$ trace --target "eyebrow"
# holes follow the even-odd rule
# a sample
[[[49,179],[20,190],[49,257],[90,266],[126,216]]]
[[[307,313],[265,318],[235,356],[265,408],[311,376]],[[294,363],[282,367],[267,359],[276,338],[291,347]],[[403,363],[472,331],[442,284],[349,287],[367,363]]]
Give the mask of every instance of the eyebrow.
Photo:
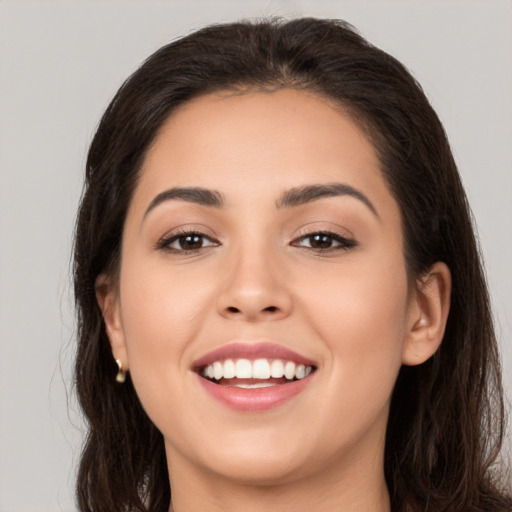
[[[349,185],[341,183],[329,183],[327,184],[316,184],[293,188],[285,192],[276,202],[277,208],[285,208],[294,207],[324,198],[340,196],[349,196],[359,200],[376,216],[379,217],[377,210],[367,196],[357,189]]]
[[[367,196],[357,189],[349,185],[341,183],[330,183],[326,184],[316,184],[293,188],[285,192],[276,202],[276,206],[278,209],[295,207],[324,198],[340,196],[348,196],[356,198],[366,205],[375,216],[379,217],[378,212]],[[219,191],[196,187],[174,187],[157,195],[151,202],[144,214],[144,219],[149,213],[149,212],[164,202],[177,199],[213,208],[223,208],[225,204],[224,196]]]
[[[144,215],[144,219],[149,213],[152,210],[162,203],[170,200],[177,199],[205,206],[216,208],[222,208],[225,204],[224,199],[221,193],[217,191],[196,187],[174,187],[159,194],[154,198],[146,210]]]

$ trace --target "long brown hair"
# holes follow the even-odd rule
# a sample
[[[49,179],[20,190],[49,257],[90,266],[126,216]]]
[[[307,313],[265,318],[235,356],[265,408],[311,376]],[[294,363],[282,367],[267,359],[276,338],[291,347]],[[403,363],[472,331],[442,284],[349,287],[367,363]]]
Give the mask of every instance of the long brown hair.
[[[466,198],[442,125],[415,79],[397,60],[365,41],[348,23],[307,18],[285,21],[244,22],[207,27],[157,50],[121,87],[104,114],[88,153],[85,188],[77,220],[74,259],[74,279],[78,324],[78,348],[76,360],[76,388],[89,429],[81,457],[77,485],[77,502],[81,512],[166,511],[170,505],[170,491],[162,436],[145,414],[129,378],[123,387],[115,383],[116,368],[95,294],[95,281],[100,273],[109,273],[115,280],[120,263],[120,247],[124,220],[146,152],[166,118],[183,102],[215,90],[258,90],[284,87],[309,90],[340,103],[372,141],[379,155],[382,171],[401,210],[408,272],[417,279],[436,261],[444,261],[451,269],[453,284],[451,308],[443,343],[435,355],[419,367],[402,367],[394,391],[388,424],[385,454],[385,473],[394,512],[511,511],[512,501],[496,463],[504,435],[504,411],[499,361],[487,290]]]

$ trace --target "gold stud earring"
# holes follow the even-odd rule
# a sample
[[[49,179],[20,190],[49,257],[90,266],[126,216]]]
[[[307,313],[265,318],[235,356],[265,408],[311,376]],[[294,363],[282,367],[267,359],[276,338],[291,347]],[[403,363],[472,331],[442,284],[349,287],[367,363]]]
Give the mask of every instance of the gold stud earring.
[[[124,383],[126,379],[126,375],[125,370],[124,372],[122,368],[122,364],[121,360],[117,359],[114,361],[117,363],[118,367],[118,372],[116,376],[116,381],[119,383]]]

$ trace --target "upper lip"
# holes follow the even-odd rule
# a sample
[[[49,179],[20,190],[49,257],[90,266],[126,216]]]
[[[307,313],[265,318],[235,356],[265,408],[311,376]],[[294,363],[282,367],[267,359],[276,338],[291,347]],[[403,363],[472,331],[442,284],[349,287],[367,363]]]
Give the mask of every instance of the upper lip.
[[[272,359],[280,359],[293,362],[307,366],[315,366],[314,361],[303,356],[290,349],[278,344],[269,342],[259,342],[255,343],[241,342],[234,342],[223,346],[208,353],[201,357],[193,363],[193,368],[196,369],[212,364],[216,361],[221,361],[229,359],[239,359],[243,358],[253,360],[261,358]]]

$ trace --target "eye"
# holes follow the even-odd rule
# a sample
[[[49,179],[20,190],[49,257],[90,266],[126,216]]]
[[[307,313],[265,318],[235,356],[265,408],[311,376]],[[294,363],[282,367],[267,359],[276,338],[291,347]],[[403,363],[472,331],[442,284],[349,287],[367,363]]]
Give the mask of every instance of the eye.
[[[305,235],[294,241],[292,245],[306,248],[320,252],[323,252],[339,250],[348,250],[353,248],[357,245],[355,241],[346,238],[337,233],[327,232],[316,232]]]
[[[180,232],[164,238],[159,241],[157,245],[157,249],[173,252],[192,252],[200,250],[207,247],[218,246],[219,243],[203,233],[197,232]]]

